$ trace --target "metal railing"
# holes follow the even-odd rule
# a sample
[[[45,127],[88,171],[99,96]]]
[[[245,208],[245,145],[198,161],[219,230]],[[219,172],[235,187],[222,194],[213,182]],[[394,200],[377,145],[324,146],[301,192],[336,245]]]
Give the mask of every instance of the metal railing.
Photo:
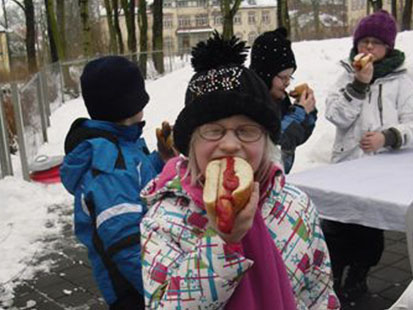
[[[86,63],[93,59],[83,59],[74,61],[54,63],[44,67],[28,81],[24,83],[13,83],[0,85],[2,92],[0,107],[0,179],[8,175],[13,175],[10,151],[10,135],[17,136],[18,147],[21,164],[23,179],[30,181],[30,166],[34,161],[42,144],[48,141],[47,129],[50,124],[50,115],[69,99],[74,98],[80,95],[80,76]],[[163,58],[165,74],[185,66],[189,61],[189,54],[185,53],[175,54],[164,52]],[[143,53],[123,55],[132,60],[138,60],[143,55],[147,57],[146,66],[146,79],[157,79],[160,75],[155,69],[153,57],[156,52]],[[4,109],[6,101],[12,102],[13,112],[13,129],[8,123]]]

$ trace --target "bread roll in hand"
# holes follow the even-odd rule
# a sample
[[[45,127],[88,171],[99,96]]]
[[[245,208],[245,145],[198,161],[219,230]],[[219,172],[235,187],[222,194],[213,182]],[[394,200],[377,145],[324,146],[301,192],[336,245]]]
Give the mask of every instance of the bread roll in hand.
[[[308,91],[309,87],[307,83],[301,83],[303,84],[298,84],[293,90],[289,92],[289,95],[294,98],[300,98],[301,96],[304,91]]]
[[[352,64],[354,68],[358,71],[365,67],[367,64],[373,61],[373,56],[372,54],[368,54],[360,53],[355,56]]]
[[[253,189],[253,184],[254,178],[252,169],[248,162],[241,158],[237,157],[227,157],[220,159],[211,161],[207,166],[205,176],[205,182],[203,194],[203,199],[210,219],[214,220],[217,228],[222,232],[228,234],[232,231],[235,218],[238,212],[243,209],[248,202]]]

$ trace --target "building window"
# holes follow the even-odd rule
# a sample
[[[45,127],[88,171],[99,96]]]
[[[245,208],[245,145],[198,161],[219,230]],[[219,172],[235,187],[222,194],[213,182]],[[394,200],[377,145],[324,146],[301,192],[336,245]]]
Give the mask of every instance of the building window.
[[[197,0],[197,6],[200,7],[206,7],[207,5],[207,0]]]
[[[213,15],[214,21],[214,25],[222,25],[222,15],[219,13],[217,13]]]
[[[256,21],[255,12],[248,12],[248,24],[256,24]]]
[[[164,49],[166,49],[168,51],[172,51],[174,49],[173,38],[168,36],[169,37],[165,37],[163,41]]]
[[[263,11],[262,14],[262,23],[265,24],[270,24],[270,15],[269,11]]]
[[[179,28],[187,28],[191,26],[191,20],[189,15],[179,15],[178,18],[178,24]]]
[[[252,45],[255,40],[257,37],[257,33],[255,32],[250,32],[248,35],[248,44]]]
[[[199,14],[201,15],[196,15],[195,18],[195,22],[197,27],[203,26],[207,26],[208,24],[208,15],[206,14]]]
[[[168,8],[172,7],[172,5],[173,1],[171,0],[164,0],[163,5],[163,7]]]
[[[189,5],[189,1],[185,0],[177,0],[177,7],[188,7]]]
[[[241,13],[237,13],[234,17],[234,24],[237,25],[241,25],[242,23],[242,18]]]
[[[169,29],[173,28],[173,16],[171,14],[167,14],[163,16],[163,25],[164,29]]]

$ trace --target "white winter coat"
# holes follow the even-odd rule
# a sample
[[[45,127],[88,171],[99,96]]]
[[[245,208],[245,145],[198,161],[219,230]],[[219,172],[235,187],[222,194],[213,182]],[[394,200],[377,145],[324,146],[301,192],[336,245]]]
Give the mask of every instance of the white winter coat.
[[[401,136],[402,142],[401,149],[413,145],[413,81],[408,77],[406,68],[401,67],[384,77],[376,79],[370,86],[365,99],[359,99],[351,95],[346,89],[346,85],[353,82],[354,78],[354,70],[348,62],[342,61],[341,63],[345,70],[338,80],[332,92],[330,92],[326,100],[326,112],[325,117],[336,126],[336,133],[332,156],[332,162],[339,162],[359,158],[367,155],[359,146],[359,142],[366,131],[382,131],[392,127],[397,129]],[[380,152],[387,149],[385,147],[377,151]]]

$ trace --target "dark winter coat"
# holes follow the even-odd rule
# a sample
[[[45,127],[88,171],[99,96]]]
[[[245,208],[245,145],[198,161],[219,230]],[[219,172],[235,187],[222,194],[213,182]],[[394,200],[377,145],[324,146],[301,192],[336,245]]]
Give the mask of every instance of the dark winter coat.
[[[76,237],[87,247],[94,276],[101,292],[108,304],[112,304],[118,300],[137,291],[142,294],[140,233],[139,224],[146,211],[146,207],[140,200],[140,190],[161,171],[163,164],[158,153],[149,154],[141,134],[143,125],[121,126],[110,122],[82,119],[78,119],[73,125],[66,138],[65,145],[66,155],[61,170],[61,179],[66,189],[75,196],[74,216]]]
[[[285,174],[289,173],[294,163],[295,151],[296,147],[304,143],[312,134],[317,118],[317,109],[308,114],[302,106],[296,104],[292,104],[287,94],[286,97],[281,102],[276,105],[280,108],[281,118],[281,137],[280,142],[282,153],[282,159],[284,164]]]

